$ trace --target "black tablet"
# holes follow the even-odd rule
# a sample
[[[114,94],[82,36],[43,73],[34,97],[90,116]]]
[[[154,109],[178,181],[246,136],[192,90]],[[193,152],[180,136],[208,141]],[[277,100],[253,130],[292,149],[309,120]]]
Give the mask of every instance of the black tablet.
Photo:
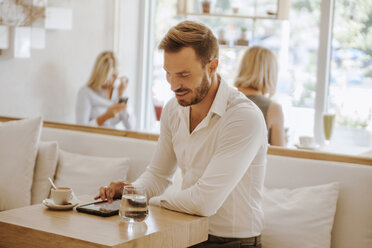
[[[105,217],[116,215],[119,213],[121,199],[117,200],[115,200],[111,203],[106,202],[108,201],[103,201],[91,203],[79,206],[76,209],[77,211],[100,216]]]

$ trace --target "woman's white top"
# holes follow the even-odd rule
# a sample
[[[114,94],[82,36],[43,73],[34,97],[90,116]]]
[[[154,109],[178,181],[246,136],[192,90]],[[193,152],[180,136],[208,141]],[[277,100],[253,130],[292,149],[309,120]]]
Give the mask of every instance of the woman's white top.
[[[87,86],[84,86],[79,90],[76,105],[76,123],[82,125],[98,126],[96,119],[100,116],[106,112],[109,107],[118,102],[118,92],[115,87],[111,99],[108,98],[106,93],[101,88],[98,92]],[[130,116],[128,112],[125,110],[118,114],[113,118],[106,120],[103,126],[107,128],[116,128],[121,121],[126,129],[131,129]]]

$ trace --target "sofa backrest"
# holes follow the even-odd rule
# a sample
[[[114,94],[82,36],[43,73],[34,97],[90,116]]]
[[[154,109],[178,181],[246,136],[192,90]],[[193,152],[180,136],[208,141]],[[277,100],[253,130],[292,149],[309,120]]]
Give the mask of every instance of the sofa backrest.
[[[326,161],[304,158],[297,158],[289,156],[273,155],[268,155],[268,160],[265,184],[268,188],[287,188],[291,189],[296,188],[336,182],[340,182],[340,190],[335,219],[332,234],[332,248],[362,247],[372,247],[372,195],[370,191],[372,188],[372,166],[340,162]],[[58,129],[44,127],[42,133],[41,139],[45,141],[58,141],[60,148],[70,152],[96,156],[109,157],[131,157],[134,166],[130,170],[128,176],[128,181],[133,181],[145,170],[146,166],[150,163],[152,156],[155,151],[157,142],[153,141],[108,135]]]
[[[132,166],[129,171],[127,178],[128,181],[134,181],[145,169],[150,162],[156,147],[157,141],[144,140],[132,138],[122,137],[100,134],[51,128],[44,127],[42,131],[41,140],[46,141],[58,141],[59,148],[69,152],[82,154],[85,155],[107,157],[130,157],[132,161]]]
[[[336,182],[340,182],[340,189],[332,235],[332,247],[339,248],[362,247],[366,248],[372,246],[372,166],[338,162],[307,159],[289,157],[285,156],[269,155],[266,174],[265,186],[269,188],[287,188],[291,189],[305,186],[309,186]]]

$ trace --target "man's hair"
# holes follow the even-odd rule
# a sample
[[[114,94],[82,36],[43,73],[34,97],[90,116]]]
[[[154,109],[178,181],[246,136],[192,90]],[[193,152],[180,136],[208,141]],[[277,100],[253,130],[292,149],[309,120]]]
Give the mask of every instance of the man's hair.
[[[270,50],[266,48],[258,46],[253,46],[245,52],[240,67],[239,73],[236,81],[234,85],[237,87],[251,88],[260,91],[264,95],[268,93],[270,97],[275,93],[277,80],[278,76],[278,67],[276,57],[274,53]]]
[[[203,67],[213,59],[218,57],[219,49],[217,40],[210,29],[206,26],[202,24],[191,21],[184,21],[170,29],[159,45],[159,49],[168,52],[176,52],[180,51],[183,47],[189,47],[193,48]]]
[[[92,73],[88,82],[87,85],[91,88],[96,91],[100,90],[101,88],[106,82],[108,76],[111,71],[116,69],[116,59],[113,52],[111,51],[107,51],[100,53],[96,60],[95,63]]]

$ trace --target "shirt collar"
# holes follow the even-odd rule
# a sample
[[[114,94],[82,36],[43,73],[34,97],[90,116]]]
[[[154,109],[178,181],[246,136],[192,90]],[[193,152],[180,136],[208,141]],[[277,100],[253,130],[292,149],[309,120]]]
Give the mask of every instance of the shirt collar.
[[[218,88],[216,95],[209,111],[207,115],[203,120],[193,132],[194,132],[202,128],[208,124],[213,115],[213,114],[217,114],[218,116],[222,116],[226,111],[228,101],[228,97],[229,93],[228,86],[224,80],[222,79],[220,75],[217,75],[219,82],[220,82]],[[183,107],[179,105],[179,114],[180,118],[184,121],[185,126],[189,128],[189,122],[190,106],[186,107]]]
[[[224,80],[222,79],[220,75],[217,75],[220,82],[217,92],[211,107],[208,114],[209,115],[212,113],[214,113],[220,116],[222,116],[226,111],[228,99],[229,90],[228,92],[228,86]]]

